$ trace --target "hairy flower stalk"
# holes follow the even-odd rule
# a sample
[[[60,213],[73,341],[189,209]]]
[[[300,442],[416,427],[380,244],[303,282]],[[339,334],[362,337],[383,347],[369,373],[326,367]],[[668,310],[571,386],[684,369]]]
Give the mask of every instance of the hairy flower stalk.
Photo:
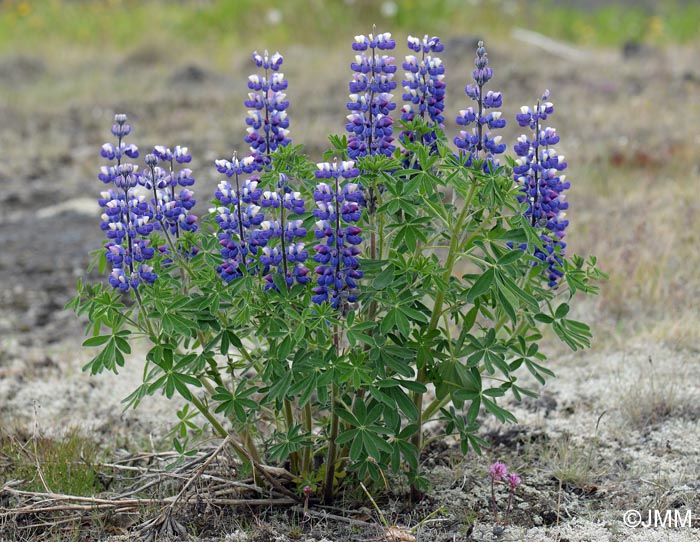
[[[563,240],[568,222],[565,211],[568,207],[563,191],[571,187],[565,176],[559,173],[568,167],[563,155],[558,155],[554,146],[560,141],[555,128],[543,127],[542,123],[554,112],[554,105],[548,101],[550,94],[547,90],[533,108],[524,105],[516,118],[521,127],[528,127],[531,131],[530,135],[522,134],[513,148],[519,157],[513,170],[515,180],[521,187],[523,194],[518,198],[521,203],[528,202],[528,207],[524,215],[530,218],[532,225],[546,230],[541,236],[544,250],[535,247],[534,255],[548,266],[547,272],[550,287],[556,287],[558,280],[564,275],[561,269],[566,244]]]
[[[313,301],[319,304],[327,302],[344,314],[350,309],[350,305],[357,300],[357,280],[363,277],[357,256],[362,252],[357,246],[362,242],[361,229],[355,225],[361,218],[360,202],[362,201],[362,194],[357,184],[348,182],[341,185],[341,179],[347,181],[358,176],[359,172],[352,161],[317,164],[318,169],[315,173],[317,178],[330,181],[318,183],[314,195],[317,207],[312,213],[318,220],[315,226],[315,238],[326,241],[316,245],[313,259],[320,265],[316,267],[317,286],[313,288]]]
[[[506,147],[501,136],[493,136],[489,130],[497,129],[505,127],[506,122],[500,111],[488,111],[502,107],[502,92],[485,91],[485,85],[493,78],[493,69],[488,67],[487,52],[482,41],[480,41],[476,52],[475,65],[476,69],[471,73],[475,82],[468,84],[465,88],[465,92],[470,99],[476,102],[476,110],[473,106],[460,111],[456,119],[457,124],[467,127],[473,125],[471,132],[461,131],[459,136],[455,137],[454,142],[459,149],[461,155],[466,157],[466,165],[470,167],[475,159],[485,159],[483,167],[486,172],[495,169],[500,165],[496,155],[504,153]]]
[[[152,268],[147,262],[153,258],[155,251],[150,245],[149,236],[154,228],[154,208],[137,189],[139,182],[138,167],[129,162],[124,162],[122,158],[136,159],[139,155],[138,148],[132,144],[127,144],[123,139],[131,133],[131,127],[127,122],[127,116],[123,114],[116,114],[112,128],[112,133],[117,139],[117,145],[106,143],[102,146],[101,155],[112,164],[100,168],[99,180],[113,187],[102,193],[98,201],[104,211],[101,217],[101,229],[106,232],[107,242],[104,246],[107,260],[111,265],[112,269],[109,279],[111,286],[125,292],[131,288],[136,290],[141,282],[153,283],[157,277]]]
[[[415,52],[420,54],[420,58],[414,55],[407,55],[403,64],[405,72],[403,83],[403,100],[407,102],[401,109],[402,113],[401,120],[411,122],[418,117],[425,120],[429,127],[444,130],[444,102],[446,85],[444,81],[445,73],[441,58],[431,55],[445,50],[438,37],[429,38],[426,34],[422,40],[412,36],[408,36],[408,47]],[[434,129],[421,136],[420,142],[434,149],[438,131]],[[415,131],[407,130],[402,132],[400,138],[402,142],[413,142],[416,138]]]

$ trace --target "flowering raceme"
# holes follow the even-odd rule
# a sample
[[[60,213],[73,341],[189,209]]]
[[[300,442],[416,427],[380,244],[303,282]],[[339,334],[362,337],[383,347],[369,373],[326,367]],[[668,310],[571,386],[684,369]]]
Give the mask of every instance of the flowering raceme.
[[[253,235],[255,228],[264,222],[264,215],[261,211],[262,190],[258,188],[258,176],[253,176],[241,182],[240,176],[258,171],[261,167],[252,155],[239,160],[235,154],[231,160],[216,160],[217,170],[228,178],[234,177],[234,187],[227,179],[220,182],[215,193],[215,198],[218,204],[215,220],[222,231],[218,235],[220,251],[224,261],[216,270],[226,282],[242,276],[244,269],[249,268],[248,253],[257,254],[258,248],[267,244],[265,236]]]
[[[215,194],[218,203],[216,220],[222,231],[218,236],[224,261],[216,270],[227,283],[243,275],[243,270],[265,275],[266,289],[276,289],[273,273],[281,273],[287,285],[291,286],[296,281],[301,284],[307,283],[309,270],[302,265],[308,255],[299,239],[307,236],[301,220],[287,220],[287,214],[304,214],[305,204],[301,194],[291,188],[286,175],[280,174],[278,183],[274,190],[263,190],[257,187],[261,179],[257,173],[270,168],[272,152],[292,142],[288,137],[289,120],[286,111],[289,104],[284,93],[288,85],[283,74],[278,71],[284,59],[278,52],[271,56],[265,51],[264,56],[254,52],[252,56],[255,65],[265,70],[264,75],[253,74],[248,77],[248,86],[252,91],[244,104],[250,108],[246,120],[248,134],[245,139],[250,145],[251,154],[239,161],[235,154],[232,160],[216,160],[217,170],[229,178],[234,177],[235,187],[228,181],[221,181]],[[252,175],[243,182],[240,178],[242,174]],[[277,215],[279,219],[265,218],[270,217]]]
[[[264,69],[264,75],[253,74],[248,77],[248,87],[253,91],[248,94],[249,99],[244,102],[246,107],[250,108],[245,122],[248,126],[245,141],[249,144],[254,155],[264,160],[265,164],[269,164],[269,155],[280,146],[287,146],[290,142],[288,135],[289,122],[286,110],[289,105],[284,92],[287,88],[288,84],[284,78],[284,74],[278,71],[283,61],[283,57],[278,52],[270,57],[266,50],[262,56],[255,51],[252,56],[253,60],[257,66]]]
[[[402,82],[404,90],[403,100],[409,102],[403,106],[401,120],[411,122],[417,117],[427,120],[429,126],[444,130],[444,101],[446,85],[444,81],[444,67],[440,58],[431,55],[444,50],[444,46],[436,36],[430,38],[426,35],[422,40],[412,36],[408,36],[408,47],[415,52],[420,54],[420,59],[414,55],[407,55],[403,64],[405,72],[405,78]],[[427,134],[423,134],[421,142],[426,145],[432,145],[437,138],[437,131],[433,130]],[[415,141],[415,134],[411,131],[404,131],[401,135],[401,142]]]
[[[568,221],[564,219],[568,205],[562,192],[570,187],[565,175],[559,173],[568,167],[563,155],[558,155],[554,147],[560,140],[554,128],[542,126],[541,121],[545,121],[554,111],[554,105],[548,101],[550,94],[547,90],[534,107],[523,106],[516,118],[521,127],[528,127],[531,131],[531,135],[522,134],[513,148],[519,157],[513,170],[514,178],[524,192],[519,198],[520,203],[529,202],[525,215],[530,217],[532,226],[542,228],[547,232],[540,235],[545,250],[535,249],[534,256],[548,265],[549,286],[555,287],[563,274],[561,268],[566,244],[563,240]]]
[[[188,164],[192,158],[187,147],[176,146],[174,152],[163,146],[156,146],[152,152],[160,162],[165,162],[169,164],[169,170],[167,174],[167,183],[157,194],[157,208],[162,210],[163,219],[169,230],[177,239],[182,231],[196,232],[197,227],[196,223],[197,217],[189,213],[196,203],[193,192],[187,188],[194,185],[195,181],[192,175],[192,169],[184,168],[179,171],[175,171],[175,164]],[[176,195],[176,188],[179,184],[183,188]]]
[[[316,178],[329,181],[318,183],[314,192],[314,197],[317,207],[312,213],[318,220],[315,225],[315,237],[323,242],[315,247],[316,255],[312,258],[321,265],[316,266],[317,286],[313,288],[313,301],[319,304],[327,302],[344,312],[347,308],[346,304],[357,301],[357,280],[364,276],[359,267],[358,255],[362,252],[357,246],[362,242],[361,229],[355,225],[361,218],[360,205],[363,199],[361,190],[356,183],[345,182],[341,187],[341,178],[346,181],[358,177],[359,171],[351,161],[317,164],[318,169],[315,173]]]
[[[501,136],[493,136],[489,130],[502,128],[507,124],[500,111],[489,111],[487,110],[500,108],[502,104],[502,93],[491,91],[485,91],[485,84],[493,78],[493,69],[488,67],[487,52],[482,41],[479,41],[475,61],[475,70],[471,73],[475,82],[468,84],[465,88],[465,92],[469,98],[477,103],[477,108],[471,107],[460,111],[456,119],[457,124],[467,127],[473,125],[471,132],[461,131],[459,136],[455,137],[454,142],[462,155],[466,155],[466,165],[470,166],[475,158],[485,158],[484,169],[492,169],[499,166],[499,161],[495,156],[504,152],[506,147]]]
[[[383,33],[376,36],[372,34],[356,36],[351,48],[358,52],[351,67],[354,72],[353,79],[349,84],[350,93],[347,108],[351,112],[347,117],[346,129],[350,135],[348,139],[348,155],[353,160],[369,155],[383,154],[390,157],[395,151],[391,113],[396,107],[391,93],[398,85],[392,80],[397,68],[393,63],[394,58],[381,52],[394,50],[396,44],[389,33]]]
[[[129,162],[123,162],[124,158],[136,159],[139,155],[138,148],[132,144],[127,144],[123,139],[132,132],[126,115],[116,114],[111,133],[117,137],[117,146],[107,143],[102,146],[101,154],[107,161],[116,163],[101,167],[99,178],[103,183],[113,185],[110,189],[101,193],[98,203],[103,210],[101,225],[101,229],[106,232],[107,242],[104,246],[106,258],[111,265],[112,269],[109,279],[111,286],[125,292],[131,288],[136,289],[141,282],[153,283],[157,277],[148,261],[153,258],[155,251],[150,245],[149,235],[153,232],[155,211],[153,206],[137,189],[140,179],[137,166]]]

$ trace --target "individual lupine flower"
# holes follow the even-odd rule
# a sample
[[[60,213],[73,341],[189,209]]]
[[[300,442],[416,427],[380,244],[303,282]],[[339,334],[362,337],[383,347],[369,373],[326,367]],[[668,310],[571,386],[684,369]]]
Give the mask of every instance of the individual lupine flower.
[[[100,168],[99,180],[114,187],[101,193],[98,203],[103,210],[100,227],[106,233],[107,241],[104,245],[106,260],[113,266],[108,280],[113,287],[125,292],[132,288],[137,288],[141,282],[152,283],[157,279],[151,266],[144,263],[153,258],[155,251],[150,245],[148,237],[154,228],[153,219],[154,215],[153,208],[142,195],[137,194],[138,186],[141,181],[137,165],[122,160],[126,158],[135,159],[140,155],[136,145],[125,143],[124,138],[132,132],[126,115],[119,114],[115,117],[111,132],[117,139],[117,144],[105,143],[101,148],[100,155],[112,164]]]
[[[362,242],[361,229],[355,225],[361,218],[360,205],[358,201],[361,194],[357,184],[346,182],[341,186],[341,179],[347,181],[356,177],[359,173],[352,160],[343,162],[318,163],[317,179],[332,179],[332,185],[322,182],[317,185],[314,195],[317,207],[312,213],[317,219],[314,236],[322,242],[315,247],[316,255],[312,258],[319,264],[315,270],[317,277],[317,286],[313,288],[313,301],[318,304],[327,302],[344,313],[348,310],[347,304],[357,301],[357,280],[364,276],[359,267],[358,255],[362,252],[357,246]]]
[[[417,117],[426,120],[429,126],[444,130],[444,106],[445,88],[444,75],[445,71],[441,59],[431,55],[444,50],[444,46],[437,37],[430,38],[426,35],[422,40],[412,36],[408,36],[408,47],[417,53],[421,53],[419,58],[414,55],[407,55],[403,64],[406,76],[402,82],[404,91],[403,100],[408,103],[403,106],[401,119],[406,122],[411,122]],[[422,136],[422,144],[433,145],[437,138],[437,132],[434,130]],[[411,131],[402,131],[401,138],[403,142],[415,140],[415,133]]]
[[[470,107],[460,111],[456,119],[457,124],[467,127],[473,125],[471,131],[460,131],[460,135],[455,137],[454,141],[461,155],[466,157],[466,165],[470,166],[475,159],[484,159],[484,170],[489,171],[499,166],[499,161],[495,156],[503,153],[506,147],[501,136],[493,136],[490,130],[502,128],[507,124],[500,111],[489,111],[487,110],[500,108],[502,104],[502,97],[501,92],[485,91],[485,84],[493,78],[493,70],[488,67],[487,53],[484,44],[480,41],[476,52],[475,65],[476,69],[471,73],[475,82],[468,84],[465,88],[465,92],[470,99],[476,102],[476,107]]]
[[[291,141],[288,137],[289,120],[286,110],[289,105],[284,92],[287,88],[288,84],[282,73],[278,71],[284,57],[277,52],[270,57],[266,50],[263,56],[254,51],[252,57],[255,64],[265,70],[265,75],[254,74],[249,76],[248,86],[251,91],[248,95],[249,99],[244,102],[245,106],[250,108],[246,120],[248,126],[245,140],[250,146],[252,152],[260,157],[263,163],[267,165],[270,153],[279,147],[288,145]]]
[[[392,80],[397,68],[393,63],[395,58],[381,53],[395,49],[395,42],[389,33],[383,33],[376,36],[372,34],[356,36],[352,48],[359,53],[351,64],[351,69],[355,72],[349,86],[350,94],[347,109],[351,112],[347,117],[346,129],[350,134],[348,141],[348,153],[351,159],[355,160],[364,156],[382,154],[390,157],[394,153],[392,120],[390,114],[396,107],[391,93],[398,85]]]
[[[562,276],[561,266],[566,244],[563,240],[568,222],[565,218],[565,211],[568,207],[563,191],[569,188],[570,184],[560,172],[566,169],[567,165],[564,155],[559,155],[553,146],[560,141],[555,128],[543,127],[541,122],[554,112],[554,105],[548,101],[550,94],[547,90],[534,107],[523,106],[516,118],[520,126],[529,128],[532,133],[520,135],[514,148],[519,157],[513,169],[514,179],[520,186],[523,193],[518,199],[522,203],[529,203],[524,215],[530,219],[532,225],[544,229],[541,238],[544,249],[536,248],[533,255],[548,266],[548,279],[550,287],[555,287]]]

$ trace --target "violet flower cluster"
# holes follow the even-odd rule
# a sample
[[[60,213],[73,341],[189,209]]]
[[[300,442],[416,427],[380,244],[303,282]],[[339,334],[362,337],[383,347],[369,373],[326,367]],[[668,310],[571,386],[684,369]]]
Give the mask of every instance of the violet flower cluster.
[[[190,187],[195,182],[190,169],[186,168],[176,173],[174,163],[188,163],[191,159],[186,147],[176,147],[174,153],[164,147],[159,147],[145,157],[146,169],[142,172],[138,172],[138,166],[124,159],[138,159],[139,151],[135,145],[126,143],[124,139],[132,132],[126,114],[116,114],[111,133],[117,138],[117,146],[107,142],[102,146],[101,156],[111,163],[101,168],[98,178],[104,183],[113,186],[108,191],[102,192],[98,202],[103,209],[101,229],[105,231],[108,240],[105,246],[106,258],[113,268],[108,280],[112,286],[123,291],[138,287],[141,282],[152,283],[158,278],[149,262],[156,253],[149,238],[154,230],[161,230],[167,238],[170,233],[178,237],[181,231],[195,231],[197,218],[190,213],[195,204],[193,194],[187,187],[176,193],[175,186]],[[170,161],[169,172],[158,166],[159,160]],[[161,251],[168,252],[168,248],[160,247]]]
[[[264,69],[264,75],[253,74],[248,77],[248,86],[251,91],[248,95],[249,99],[244,102],[245,106],[250,108],[246,120],[248,126],[245,140],[250,146],[252,153],[267,165],[269,161],[270,154],[280,146],[286,146],[291,142],[288,136],[289,120],[286,110],[289,105],[284,92],[288,86],[283,73],[278,71],[283,62],[283,57],[278,52],[270,56],[266,50],[262,56],[256,52],[251,56],[257,67]]]
[[[227,283],[242,276],[245,269],[249,268],[249,254],[256,255],[259,247],[266,246],[268,238],[267,233],[270,228],[260,230],[256,229],[263,223],[265,217],[261,210],[262,190],[258,188],[259,176],[250,174],[260,170],[260,165],[254,156],[247,156],[239,161],[235,153],[231,160],[215,160],[217,170],[228,178],[233,178],[234,184],[227,180],[221,181],[218,185],[214,196],[218,205],[215,219],[221,230],[218,236],[223,263],[217,267],[217,272]],[[241,179],[241,175],[252,175],[245,180]]]
[[[402,67],[405,71],[405,78],[402,82],[404,91],[403,100],[407,102],[402,108],[401,120],[411,122],[417,117],[425,119],[430,127],[434,127],[444,130],[444,102],[446,85],[444,81],[445,73],[441,58],[431,55],[444,50],[444,46],[436,36],[430,38],[426,35],[422,40],[412,36],[408,36],[408,47],[413,51],[420,54],[420,58],[414,55],[407,55]],[[421,137],[421,143],[428,145],[433,145],[437,139],[437,130],[433,130]],[[401,142],[415,141],[415,132],[406,130],[401,132]]]
[[[348,155],[353,160],[369,155],[383,154],[390,157],[395,151],[391,113],[396,107],[391,93],[397,85],[393,78],[397,68],[393,63],[394,58],[383,53],[394,49],[396,44],[389,33],[382,33],[375,36],[373,34],[356,36],[351,48],[358,53],[350,66],[354,72],[353,79],[349,84],[350,93],[347,108],[350,112],[347,118],[346,129],[349,133],[348,144]]]
[[[314,195],[317,208],[313,210],[313,214],[318,220],[315,225],[315,237],[321,241],[315,248],[316,253],[313,258],[319,265],[314,270],[317,277],[317,286],[313,288],[313,301],[318,304],[327,302],[344,313],[350,304],[357,300],[357,280],[363,277],[363,272],[359,268],[358,256],[361,252],[358,246],[362,241],[361,230],[357,225],[361,218],[362,191],[357,183],[345,182],[341,185],[341,180],[348,181],[358,176],[359,172],[352,161],[335,162],[317,164],[318,169],[315,173],[317,178],[324,181],[317,184]]]
[[[158,183],[144,183],[147,189],[152,184],[158,184],[158,190],[154,193],[157,203],[158,212],[162,214],[162,219],[170,232],[177,238],[183,230],[193,232],[197,230],[197,217],[190,212],[196,203],[193,192],[188,188],[193,186],[195,182],[192,170],[186,167],[177,172],[175,164],[189,164],[192,158],[187,147],[176,146],[173,152],[165,146],[156,146],[152,153],[158,160],[150,160],[154,165],[144,172],[145,178],[157,179]],[[168,171],[157,166],[159,162],[168,164]],[[182,187],[180,191],[176,193],[176,187]],[[155,174],[155,169],[160,169],[159,174]]]
[[[456,119],[457,124],[467,127],[473,125],[471,132],[460,131],[460,135],[454,138],[454,143],[460,149],[460,154],[466,157],[466,165],[471,166],[474,159],[484,159],[484,170],[488,171],[498,167],[499,162],[496,156],[503,153],[506,148],[501,136],[493,136],[490,130],[506,127],[506,122],[500,111],[494,111],[502,106],[502,94],[491,90],[485,91],[485,85],[493,78],[493,69],[488,67],[487,52],[481,40],[476,51],[475,66],[472,75],[475,82],[468,84],[465,88],[465,92],[470,99],[476,102],[476,109],[472,106],[460,111]]]
[[[235,154],[231,160],[217,160],[215,164],[219,173],[226,175],[227,179],[219,183],[214,196],[218,205],[215,218],[222,231],[218,235],[223,262],[216,270],[227,283],[242,276],[244,272],[263,275],[267,283],[265,289],[276,289],[273,273],[281,273],[288,287],[294,283],[305,284],[310,281],[309,271],[303,264],[309,255],[300,239],[307,237],[300,219],[289,220],[288,215],[299,215],[305,213],[305,203],[300,193],[292,189],[286,175],[280,173],[278,185],[272,190],[259,189],[260,177],[258,173],[268,168],[271,162],[270,154],[278,148],[289,144],[289,121],[286,111],[289,104],[283,91],[287,89],[287,82],[278,70],[283,61],[282,55],[276,53],[270,57],[267,51],[263,55],[252,53],[254,63],[265,70],[264,76],[254,74],[248,77],[248,86],[252,91],[244,104],[251,108],[246,119],[248,126],[246,140],[250,145],[251,154],[239,160]]]
[[[563,275],[561,268],[566,244],[563,240],[568,222],[565,218],[565,211],[568,207],[563,191],[569,188],[570,184],[560,172],[566,169],[567,165],[563,155],[558,155],[554,146],[560,141],[555,128],[543,127],[542,123],[554,112],[554,105],[548,101],[550,94],[547,90],[534,107],[523,106],[516,118],[521,127],[528,127],[531,131],[530,135],[523,134],[518,139],[514,149],[519,157],[513,170],[515,180],[521,187],[523,194],[519,197],[519,201],[529,203],[525,215],[531,219],[532,225],[546,230],[541,236],[544,250],[536,248],[534,255],[548,266],[549,286],[556,287],[558,281]]]

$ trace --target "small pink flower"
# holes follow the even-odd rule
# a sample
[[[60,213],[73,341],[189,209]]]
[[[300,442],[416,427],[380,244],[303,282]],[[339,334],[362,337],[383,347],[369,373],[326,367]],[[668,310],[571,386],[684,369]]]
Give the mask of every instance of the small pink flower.
[[[521,477],[516,473],[512,473],[508,475],[506,479],[510,486],[510,491],[514,491],[517,486],[521,483]]]
[[[492,477],[493,481],[498,481],[506,478],[508,473],[507,472],[507,467],[503,462],[497,461],[488,468],[488,474]]]

